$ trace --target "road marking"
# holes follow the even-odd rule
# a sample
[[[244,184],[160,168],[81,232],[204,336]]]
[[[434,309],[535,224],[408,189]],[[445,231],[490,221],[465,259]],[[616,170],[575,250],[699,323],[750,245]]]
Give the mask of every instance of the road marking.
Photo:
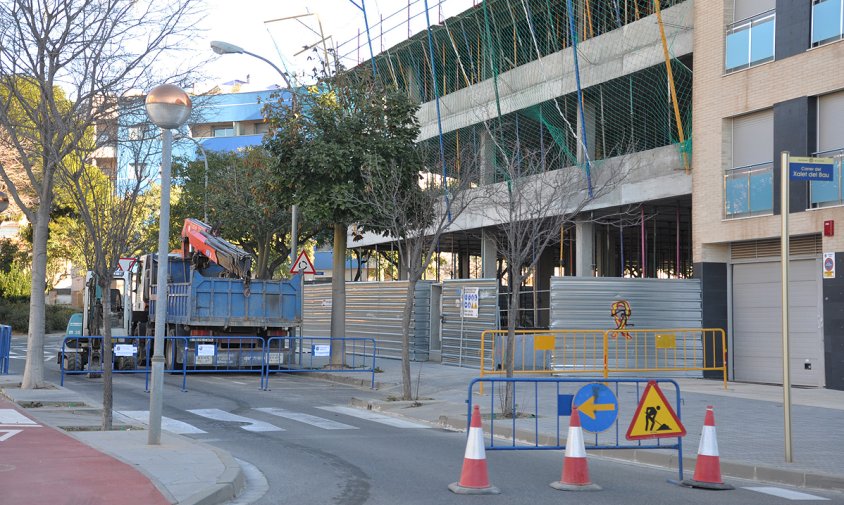
[[[207,432],[185,422],[162,416],[161,425],[162,430],[177,434],[202,434]],[[117,411],[117,413],[144,424],[149,425],[149,411],[142,411]]]
[[[0,429],[0,442],[6,441],[7,440],[13,436],[23,431],[24,430],[8,430]],[[6,433],[4,434],[1,433]]]
[[[322,429],[331,430],[358,429],[357,427],[326,419],[320,417],[298,412],[293,412],[278,408],[255,408],[255,410],[276,416],[308,424]]]
[[[37,426],[39,424],[13,409],[0,409],[0,425],[10,425],[17,426],[22,425]]]
[[[218,409],[196,409],[187,411],[203,417],[221,421],[246,423],[246,426],[241,426],[242,429],[255,432],[286,431],[283,429],[268,423],[237,415]]]
[[[781,488],[771,487],[744,487],[743,489],[754,491],[783,498],[790,500],[823,501],[828,501],[828,498],[818,496]]]
[[[326,406],[322,407],[315,407],[320,409],[350,416],[398,428],[417,429],[421,429],[430,428],[430,426],[403,420],[365,410],[341,406]]]

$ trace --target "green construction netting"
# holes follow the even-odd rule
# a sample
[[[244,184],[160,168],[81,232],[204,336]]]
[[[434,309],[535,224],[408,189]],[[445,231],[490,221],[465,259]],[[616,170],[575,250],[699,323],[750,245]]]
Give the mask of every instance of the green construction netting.
[[[374,56],[377,77],[403,89],[426,104],[439,97],[443,118],[456,113],[476,115],[471,121],[444,121],[440,139],[439,130],[423,132],[423,139],[434,147],[442,140],[447,172],[458,173],[467,149],[478,151],[484,131],[532,149],[558,150],[555,164],[587,166],[618,155],[674,145],[681,168],[691,161],[691,112],[692,66],[691,49],[692,3],[679,0],[661,1],[662,26],[669,52],[672,79],[669,78],[654,0],[485,0],[449,19],[431,19],[431,39],[426,29]],[[424,9],[422,0],[413,0],[398,8],[391,20],[407,13],[407,26],[419,18],[418,9]],[[369,38],[383,37],[384,26],[370,26]],[[372,71],[371,61],[361,61],[358,70]],[[358,46],[365,48],[369,40],[361,36]],[[576,70],[571,45],[577,44]],[[672,97],[671,82],[677,99]]]

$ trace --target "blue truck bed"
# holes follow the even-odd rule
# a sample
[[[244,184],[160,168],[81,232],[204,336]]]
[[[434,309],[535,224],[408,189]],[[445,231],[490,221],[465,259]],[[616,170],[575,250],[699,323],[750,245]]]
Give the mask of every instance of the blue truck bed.
[[[286,328],[300,325],[300,283],[297,276],[290,280],[251,280],[248,297],[244,292],[244,280],[216,277],[206,277],[193,270],[190,282],[181,282],[178,275],[171,276],[175,282],[169,282],[167,324],[208,327],[247,328],[253,327]],[[151,285],[150,292],[149,317],[154,321],[157,286]],[[171,274],[180,271],[179,262],[170,260]]]

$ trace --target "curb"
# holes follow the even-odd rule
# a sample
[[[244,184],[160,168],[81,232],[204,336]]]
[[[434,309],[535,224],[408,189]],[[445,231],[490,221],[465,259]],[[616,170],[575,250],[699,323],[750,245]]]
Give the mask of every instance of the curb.
[[[175,505],[216,505],[232,499],[238,495],[245,487],[245,476],[241,467],[229,453],[208,444],[202,444],[212,450],[224,465],[225,469],[219,477],[215,485],[204,490],[196,493],[186,499],[176,503]],[[195,443],[202,443],[197,441],[190,440]]]

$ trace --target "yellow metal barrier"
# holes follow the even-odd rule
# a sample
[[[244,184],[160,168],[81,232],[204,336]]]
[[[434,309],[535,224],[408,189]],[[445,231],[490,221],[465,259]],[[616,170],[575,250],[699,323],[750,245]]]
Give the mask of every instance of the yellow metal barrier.
[[[623,334],[615,330],[605,331],[605,350],[607,373],[687,371],[721,371],[723,378],[724,386],[726,390],[727,368],[726,342],[724,329],[688,328],[650,329],[639,329],[625,328]],[[720,365],[715,357],[721,356]]]
[[[639,329],[625,328],[623,332],[617,330],[517,330],[513,351],[513,375],[550,375],[566,373],[582,373],[599,374],[606,379],[612,373],[721,371],[726,390],[727,362],[725,331],[720,329],[683,328],[661,329]],[[480,376],[506,374],[506,365],[504,361],[507,330],[488,330],[481,333],[480,352]],[[720,365],[716,359],[720,354]]]

